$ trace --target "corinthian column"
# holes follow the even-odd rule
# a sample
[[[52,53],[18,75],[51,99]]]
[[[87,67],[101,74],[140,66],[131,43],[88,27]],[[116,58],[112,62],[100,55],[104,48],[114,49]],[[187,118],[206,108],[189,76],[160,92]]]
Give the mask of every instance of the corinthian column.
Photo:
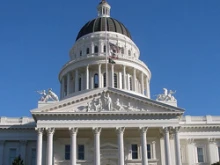
[[[117,128],[118,142],[118,154],[119,156],[118,161],[118,165],[124,165],[124,141],[123,137],[125,128],[123,127],[119,128]]]
[[[180,146],[179,135],[179,131],[180,127],[176,127],[174,130],[175,136],[175,143],[176,157],[176,165],[182,165],[181,160]]]
[[[42,128],[38,128],[36,129],[38,133],[37,146],[37,154],[36,157],[37,155],[36,165],[42,165],[42,148],[43,134],[44,129]]]
[[[53,161],[52,162],[53,152],[53,137],[55,130],[54,128],[48,128],[47,131],[47,165],[52,165]]]
[[[99,126],[98,128],[94,128],[93,130],[94,134],[94,146],[95,144],[94,148],[95,152],[94,150],[94,165],[100,165],[100,137],[101,129]]]
[[[147,144],[146,133],[148,128],[146,127],[144,127],[140,129],[141,133],[141,142],[142,156],[142,165],[148,165],[147,149]]]
[[[171,165],[171,157],[170,146],[169,131],[169,127],[165,127],[163,130],[164,132],[165,146],[165,151],[166,161],[166,165]]]
[[[77,158],[76,155],[77,142],[76,139],[77,141],[77,136],[78,128],[70,128],[71,143],[71,147],[70,145],[71,149],[71,159],[70,157],[71,161],[70,160],[71,164],[72,165],[76,165]]]

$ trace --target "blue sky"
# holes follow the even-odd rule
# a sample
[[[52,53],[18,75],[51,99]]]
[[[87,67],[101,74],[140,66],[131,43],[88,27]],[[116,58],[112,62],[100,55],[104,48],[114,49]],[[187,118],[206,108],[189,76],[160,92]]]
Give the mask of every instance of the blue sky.
[[[186,110],[185,114],[198,116],[203,115],[220,115],[220,64],[220,0],[214,0],[149,0],[130,1],[124,0],[107,0],[112,7],[111,16],[121,21],[129,30],[134,41],[141,51],[141,58],[148,66],[152,72],[151,87],[151,95],[154,100],[154,95],[162,92],[163,87],[178,91],[175,95],[178,101],[178,105]],[[83,0],[85,1],[67,0],[63,1],[59,0],[40,0],[36,1],[24,0],[0,0],[0,69],[1,73],[0,90],[0,116],[18,117],[23,116],[31,116],[29,111],[37,106],[39,95],[33,91],[51,88],[57,93],[59,93],[59,87],[58,74],[62,66],[69,60],[68,53],[74,43],[78,32],[85,23],[97,16],[96,7],[100,0]]]

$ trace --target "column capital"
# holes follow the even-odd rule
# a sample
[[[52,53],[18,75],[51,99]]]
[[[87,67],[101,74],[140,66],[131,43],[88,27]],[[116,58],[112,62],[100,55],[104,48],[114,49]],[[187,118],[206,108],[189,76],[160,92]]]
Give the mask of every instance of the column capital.
[[[101,133],[101,129],[103,128],[99,127],[94,127],[93,130],[94,134],[100,134]]]
[[[140,132],[142,133],[146,133],[148,129],[148,127],[139,127]]]
[[[46,128],[47,134],[49,135],[50,134],[54,134],[55,132],[55,128]]]
[[[39,134],[43,134],[44,130],[44,128],[35,128],[35,129],[38,133]]]
[[[215,143],[216,141],[216,139],[214,138],[208,138],[208,142],[211,143]]]
[[[77,134],[78,130],[78,128],[72,127],[74,128],[69,128],[70,134],[70,135],[75,134]]]
[[[181,127],[179,126],[173,128],[174,132],[175,133],[179,133]]]
[[[170,127],[164,127],[162,128],[163,132],[164,133],[169,133],[170,131]]]
[[[123,134],[125,130],[125,127],[116,127],[116,130],[118,134],[122,134],[121,133]]]
[[[187,143],[190,144],[194,144],[194,139],[193,138],[189,138],[188,140],[187,138]]]

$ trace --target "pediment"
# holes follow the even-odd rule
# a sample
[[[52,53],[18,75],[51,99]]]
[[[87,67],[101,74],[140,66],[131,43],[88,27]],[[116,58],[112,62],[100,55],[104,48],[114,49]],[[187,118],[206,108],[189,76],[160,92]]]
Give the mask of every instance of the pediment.
[[[31,111],[32,114],[39,113],[45,113],[43,112],[52,113],[63,113],[67,112],[78,113],[88,113],[86,114],[95,113],[104,113],[108,112],[117,113],[123,112],[124,113],[130,112],[129,113],[143,112],[148,113],[176,113],[183,114],[184,110],[180,108],[172,106],[149,99],[143,96],[130,93],[118,89],[112,88],[106,88],[104,89],[98,89],[86,92],[72,97],[68,99],[62,100],[53,104],[35,109]]]

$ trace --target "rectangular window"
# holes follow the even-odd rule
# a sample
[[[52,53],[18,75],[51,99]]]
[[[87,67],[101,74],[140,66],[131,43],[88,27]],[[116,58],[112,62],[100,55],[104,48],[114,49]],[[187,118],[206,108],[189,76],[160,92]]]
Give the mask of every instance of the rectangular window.
[[[85,160],[85,149],[84,145],[80,145],[82,144],[78,145],[78,160]]]
[[[147,144],[147,155],[148,159],[149,159],[153,158],[151,156],[151,145],[149,144]]]
[[[138,145],[137,144],[133,144],[131,145],[132,155],[132,159],[138,159]]]
[[[65,160],[70,160],[70,145],[65,145]]]
[[[218,146],[218,155],[220,161],[220,146]]]
[[[16,157],[16,152],[17,152],[16,148],[10,148],[9,153],[9,164],[13,164],[12,163]]]
[[[203,149],[202,147],[197,147],[197,154],[199,164],[200,162],[204,162],[204,158]]]
[[[31,153],[31,165],[35,165],[36,163],[36,148],[32,148]]]

